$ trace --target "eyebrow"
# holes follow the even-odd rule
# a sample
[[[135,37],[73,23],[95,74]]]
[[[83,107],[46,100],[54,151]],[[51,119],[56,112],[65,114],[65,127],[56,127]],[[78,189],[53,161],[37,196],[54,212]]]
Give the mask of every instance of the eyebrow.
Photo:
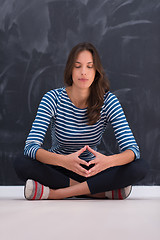
[[[77,61],[74,63],[78,63],[80,64],[82,63]],[[86,62],[89,64],[90,63],[94,63],[92,62]]]

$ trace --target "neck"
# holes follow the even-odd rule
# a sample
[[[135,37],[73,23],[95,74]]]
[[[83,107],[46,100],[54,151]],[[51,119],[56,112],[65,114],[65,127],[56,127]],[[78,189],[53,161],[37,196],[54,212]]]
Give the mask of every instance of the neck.
[[[72,86],[66,88],[67,92],[68,95],[70,99],[75,106],[79,108],[83,108],[87,107],[87,101],[89,94],[89,89],[76,89],[76,87]]]

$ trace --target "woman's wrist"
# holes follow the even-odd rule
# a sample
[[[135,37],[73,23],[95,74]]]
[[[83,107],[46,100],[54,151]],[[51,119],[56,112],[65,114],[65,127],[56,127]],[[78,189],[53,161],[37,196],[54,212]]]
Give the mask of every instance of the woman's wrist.
[[[51,165],[63,166],[63,160],[65,157],[65,155],[58,154],[51,152],[48,151],[41,148],[39,148],[36,153],[36,160],[37,160],[43,163]]]
[[[116,160],[116,155],[109,155],[111,156],[106,156],[107,168],[110,168],[116,166],[116,162],[115,158]]]
[[[127,164],[131,162],[135,159],[135,155],[132,150],[127,150],[121,153],[116,154],[108,156],[106,156],[106,157],[108,168],[112,167],[119,166]]]
[[[66,159],[67,159],[67,155],[58,154],[57,158],[56,165],[61,167],[65,167]]]

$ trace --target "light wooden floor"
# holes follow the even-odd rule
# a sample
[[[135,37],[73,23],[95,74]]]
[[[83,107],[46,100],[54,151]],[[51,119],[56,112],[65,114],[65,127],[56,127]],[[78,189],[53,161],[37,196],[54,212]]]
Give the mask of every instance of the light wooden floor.
[[[42,201],[28,201],[23,198],[23,187],[4,187],[0,186],[0,240],[42,240],[40,239],[48,240],[70,240],[101,240],[99,239],[112,240],[160,240],[160,186],[146,187],[137,186],[133,188],[132,192],[129,198],[125,200],[103,200],[81,199],[74,199]]]

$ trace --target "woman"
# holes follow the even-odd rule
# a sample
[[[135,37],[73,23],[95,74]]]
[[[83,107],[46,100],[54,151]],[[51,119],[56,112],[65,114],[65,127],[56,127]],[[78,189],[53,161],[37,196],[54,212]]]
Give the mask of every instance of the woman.
[[[15,167],[18,176],[26,182],[25,191],[25,197],[30,200],[39,199],[62,199],[75,196],[85,196],[94,198],[125,199],[131,193],[131,186],[144,177],[146,173],[146,169],[142,159],[140,159],[140,154],[139,149],[129,126],[127,122],[121,106],[116,96],[109,91],[109,83],[106,77],[97,51],[93,45],[89,43],[80,43],[73,48],[69,55],[64,74],[64,80],[66,87],[52,90],[46,93],[42,99],[30,132],[26,141],[24,152],[24,156],[16,160]],[[100,142],[109,121],[112,126],[121,151],[120,153],[109,156],[103,155],[97,151],[97,146]],[[51,124],[52,147],[48,151],[43,149],[42,146],[49,124]]]

